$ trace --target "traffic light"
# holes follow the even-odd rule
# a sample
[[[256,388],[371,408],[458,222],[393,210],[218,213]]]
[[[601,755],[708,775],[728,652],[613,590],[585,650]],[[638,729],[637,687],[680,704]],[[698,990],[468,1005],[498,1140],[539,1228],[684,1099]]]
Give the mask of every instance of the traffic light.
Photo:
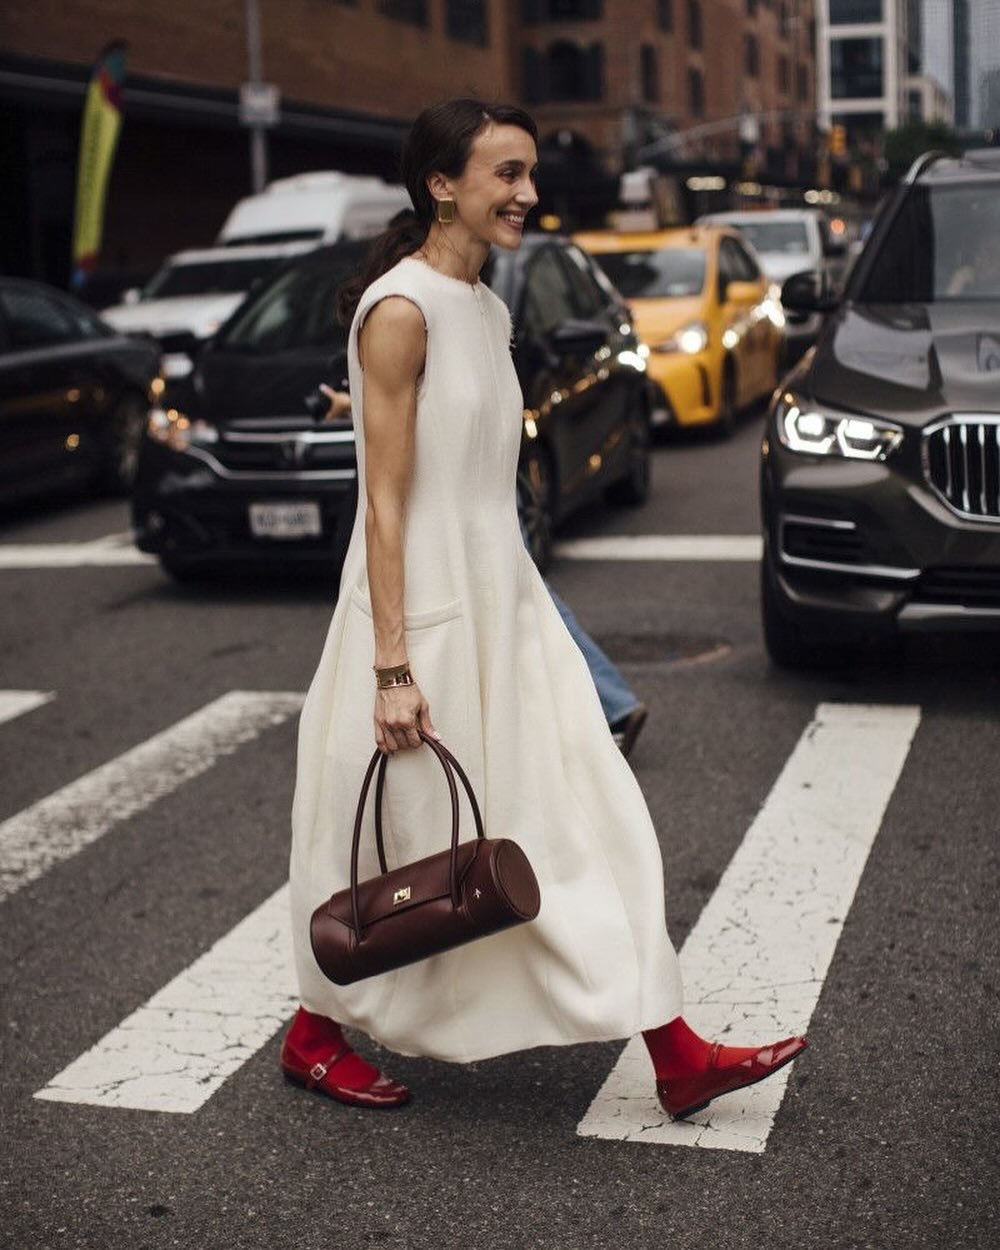
[[[830,138],[830,150],[832,155],[839,157],[844,156],[847,150],[847,136],[846,127],[842,124],[835,124],[831,127]]]

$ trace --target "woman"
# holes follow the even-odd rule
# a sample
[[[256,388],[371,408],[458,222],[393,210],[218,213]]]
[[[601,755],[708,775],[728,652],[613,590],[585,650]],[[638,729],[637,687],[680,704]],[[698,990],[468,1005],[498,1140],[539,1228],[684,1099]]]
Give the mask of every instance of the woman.
[[[618,1039],[644,1031],[663,1108],[673,1117],[689,1114],[717,1095],[766,1077],[801,1051],[804,1038],[759,1048],[713,1047],[683,1023],[679,964],[666,932],[659,846],[639,787],[607,728],[592,680],[520,538],[514,488],[524,408],[509,352],[511,325],[506,306],[477,278],[491,247],[518,248],[527,212],[535,205],[536,129],[529,115],[517,109],[458,99],[427,110],[417,119],[404,150],[404,174],[417,218],[382,235],[359,282],[345,293],[360,499],[331,629],[301,717],[291,863],[292,919],[302,1005],[284,1041],[281,1060],[286,1076],[349,1104],[386,1107],[404,1103],[410,1092],[366,1063],[343,1039],[340,1022],[360,1029],[401,1053],[465,1062],[541,1045]],[[332,986],[315,965],[309,942],[310,914],[330,893],[345,886],[354,807],[372,745],[372,698],[375,744],[393,758],[383,807],[389,862],[406,863],[442,849],[448,826],[448,793],[417,733],[438,734],[467,769],[490,832],[519,841],[538,875],[543,907],[536,921],[405,968],[346,987]],[[372,837],[365,837],[361,879],[378,872]]]

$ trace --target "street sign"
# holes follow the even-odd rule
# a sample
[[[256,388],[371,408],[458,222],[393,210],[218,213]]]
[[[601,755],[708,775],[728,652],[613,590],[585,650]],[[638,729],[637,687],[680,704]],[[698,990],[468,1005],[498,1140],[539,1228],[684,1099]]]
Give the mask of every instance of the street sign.
[[[255,82],[241,84],[239,99],[239,118],[241,125],[252,127],[269,127],[278,124],[280,112],[280,91],[275,84]]]

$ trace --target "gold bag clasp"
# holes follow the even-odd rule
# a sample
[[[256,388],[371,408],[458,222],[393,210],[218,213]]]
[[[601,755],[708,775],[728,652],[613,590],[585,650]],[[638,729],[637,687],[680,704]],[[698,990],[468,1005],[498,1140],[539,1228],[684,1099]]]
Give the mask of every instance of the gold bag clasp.
[[[408,886],[397,889],[394,893],[393,898],[393,907],[411,899],[411,888]]]

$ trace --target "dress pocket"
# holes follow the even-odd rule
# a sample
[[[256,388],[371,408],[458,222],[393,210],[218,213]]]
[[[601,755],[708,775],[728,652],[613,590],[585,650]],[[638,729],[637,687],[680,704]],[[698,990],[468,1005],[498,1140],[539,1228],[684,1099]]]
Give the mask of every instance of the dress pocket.
[[[459,617],[462,613],[461,600],[455,599],[438,607],[414,613],[407,613],[404,617],[404,628],[407,633],[431,627]],[[355,587],[351,593],[352,602],[367,616],[371,619],[372,613],[369,597],[360,587]]]

